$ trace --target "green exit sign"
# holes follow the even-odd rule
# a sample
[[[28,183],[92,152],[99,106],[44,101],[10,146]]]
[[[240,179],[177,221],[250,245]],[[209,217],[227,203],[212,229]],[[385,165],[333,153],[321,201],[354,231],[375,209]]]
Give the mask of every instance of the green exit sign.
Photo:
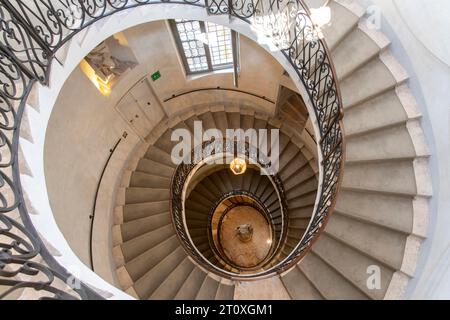
[[[152,80],[155,81],[161,77],[161,75],[160,71],[158,71],[154,72],[151,76]]]

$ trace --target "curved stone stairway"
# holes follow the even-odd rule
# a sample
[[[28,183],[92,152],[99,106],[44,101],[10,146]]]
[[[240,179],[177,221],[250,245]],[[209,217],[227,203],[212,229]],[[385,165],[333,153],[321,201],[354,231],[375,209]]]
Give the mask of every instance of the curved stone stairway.
[[[414,276],[416,261],[420,245],[426,235],[427,199],[432,195],[427,168],[428,153],[420,124],[420,115],[416,103],[407,86],[407,75],[387,50],[389,42],[381,33],[368,29],[362,17],[363,11],[356,6],[329,1],[333,21],[323,28],[323,33],[332,53],[340,83],[345,111],[344,121],[347,141],[346,163],[343,182],[335,211],[325,230],[310,252],[296,267],[280,276],[285,290],[291,299],[377,299],[401,297],[409,280]],[[208,276],[190,262],[179,245],[171,227],[168,212],[168,188],[174,167],[170,163],[168,146],[156,143],[138,163],[136,172],[128,174],[130,185],[124,192],[123,206],[118,209],[119,220],[124,223],[114,229],[117,246],[113,249],[119,265],[118,273],[123,287],[143,298],[233,298],[233,283],[236,287],[235,297],[263,298],[271,295],[263,290],[255,290],[247,296],[236,293],[242,285]],[[300,217],[309,217],[316,195],[308,193],[303,200],[289,204],[290,215],[294,212]],[[221,129],[226,127],[226,114],[220,111],[216,116],[209,112],[194,116],[207,121],[213,118],[216,126]],[[380,289],[367,287],[368,271],[371,266],[379,267],[381,284]],[[247,123],[247,127],[257,126],[257,120],[250,116],[240,115],[240,125]],[[312,8],[325,1],[306,1]],[[154,131],[152,140],[167,133]],[[298,151],[292,151],[291,161],[296,162]],[[181,124],[189,128],[191,119]],[[257,280],[250,287],[258,288]],[[290,181],[284,181],[288,191]],[[155,189],[141,189],[144,185]],[[218,111],[214,106],[210,112]]]
[[[221,258],[214,253],[214,250],[209,243],[208,232],[208,226],[209,216],[219,200],[225,195],[230,193],[230,191],[247,192],[258,199],[267,207],[274,218],[275,223],[281,221],[281,211],[276,192],[267,176],[261,176],[259,171],[248,168],[244,174],[240,175],[234,175],[229,168],[220,165],[212,168],[215,171],[209,172],[196,183],[191,192],[188,191],[185,204],[187,228],[194,244],[203,256],[208,259],[211,263],[225,270],[232,271],[232,267],[227,265]],[[222,205],[221,212],[225,211],[228,205]],[[230,206],[233,202],[230,199]]]
[[[421,243],[426,236],[428,207],[427,200],[432,194],[427,167],[428,152],[420,125],[421,116],[415,101],[407,86],[407,75],[388,52],[389,42],[380,32],[368,29],[360,8],[345,1],[329,1],[332,15],[332,23],[322,28],[325,39],[330,49],[340,82],[345,112],[344,122],[346,131],[347,157],[343,183],[335,210],[325,230],[310,252],[296,267],[280,276],[283,286],[276,289],[285,290],[285,296],[294,299],[377,299],[402,297],[409,280],[414,277],[416,260]],[[113,254],[116,262],[118,278],[123,289],[138,298],[181,299],[203,299],[266,298],[271,296],[266,287],[258,285],[258,280],[247,286],[253,290],[238,294],[243,285],[208,274],[188,258],[179,244],[170,221],[169,210],[169,184],[175,167],[163,145],[152,145],[171,125],[163,123],[154,130],[141,154],[134,159],[125,173],[118,198],[113,231]],[[290,214],[303,218],[311,214],[316,195],[309,194],[301,201],[289,203]],[[381,288],[372,291],[366,286],[368,266],[379,266],[381,273]],[[230,117],[231,122],[257,127],[262,115],[240,111],[242,115]],[[198,113],[195,117],[211,118],[210,112],[219,112],[221,107],[211,106]],[[32,136],[24,119],[20,138],[32,142]],[[301,149],[310,166],[315,167],[313,156],[305,149]],[[314,9],[326,0],[305,0]],[[292,150],[291,163],[297,161],[299,152]],[[29,101],[25,113],[38,108]],[[284,180],[285,188],[289,189],[289,180]],[[223,119],[214,124],[223,127]]]
[[[230,106],[236,112],[224,112],[224,105],[197,108],[195,114],[188,113],[171,119],[158,125],[150,135],[155,140],[142,157],[137,157],[137,162],[134,170],[125,173],[123,185],[127,187],[121,190],[117,215],[122,223],[114,228],[113,235],[117,245],[114,249],[114,256],[119,267],[118,276],[122,286],[130,293],[141,298],[180,298],[184,299],[203,298],[207,299],[222,298],[233,299],[233,288],[218,282],[192,263],[185,253],[179,242],[171,223],[169,210],[170,188],[170,180],[176,166],[172,164],[170,154],[175,143],[170,139],[173,129],[185,128],[192,132],[194,121],[201,120],[205,129],[218,128],[225,134],[226,128],[247,128],[270,129],[275,128],[266,115],[257,113],[246,107],[240,109]],[[285,183],[290,219],[288,234],[290,248],[300,239],[312,213],[317,190],[316,166],[314,156],[299,142],[294,142],[294,134],[286,132],[287,128],[280,128],[280,153],[279,174]],[[186,204],[187,222],[192,228],[192,219],[205,218],[205,213],[211,209],[210,205],[223,194],[239,186],[243,190],[252,191],[264,198],[267,207],[274,211],[279,210],[278,199],[274,189],[267,187],[268,178],[259,174],[249,174],[244,181],[241,176],[234,177],[221,173],[213,173],[196,186],[192,191]],[[201,235],[191,235],[202,241],[196,243],[200,251],[208,256],[210,250],[204,225]]]
[[[274,224],[281,223],[282,214],[278,196],[275,189],[267,176],[261,175],[258,170],[248,168],[246,174],[234,176],[229,169],[220,166],[216,172],[211,172],[200,181],[196,185],[186,198],[186,224],[193,242],[202,254],[212,263],[226,270],[232,271],[232,267],[220,262],[214,254],[214,249],[209,245],[207,231],[208,217],[216,202],[224,195],[234,190],[247,192],[258,199],[268,210]],[[288,255],[295,247],[301,238],[309,222],[313,209],[313,205],[317,187],[317,181],[316,177],[304,156],[300,152],[297,156],[303,163],[302,167],[295,167],[296,171],[291,174],[292,179],[296,184],[290,187],[286,195],[287,202],[293,209],[289,212],[287,236],[286,242],[279,255],[275,257],[268,265],[271,266],[275,265]],[[289,155],[285,152],[281,156],[284,165],[287,161]],[[285,171],[289,170],[289,166],[283,166],[280,173],[285,176]],[[309,174],[309,178],[304,179],[301,175]],[[281,231],[277,230],[276,237],[280,236]]]
[[[330,1],[328,5],[331,10],[331,23],[323,28],[323,33],[331,51],[340,84],[345,112],[344,123],[347,144],[346,159],[343,182],[334,213],[327,226],[325,232],[314,245],[313,249],[293,271],[285,275],[282,279],[292,298],[301,299],[317,298],[336,299],[344,298],[357,299],[401,298],[409,280],[414,276],[416,260],[421,243],[426,234],[427,198],[431,196],[431,186],[427,169],[428,152],[420,125],[420,115],[416,103],[407,86],[407,75],[387,50],[389,42],[382,34],[368,28],[361,9],[347,2]],[[369,289],[367,284],[369,266],[379,266],[381,273],[381,289]],[[308,5],[314,8],[326,1],[307,1]]]

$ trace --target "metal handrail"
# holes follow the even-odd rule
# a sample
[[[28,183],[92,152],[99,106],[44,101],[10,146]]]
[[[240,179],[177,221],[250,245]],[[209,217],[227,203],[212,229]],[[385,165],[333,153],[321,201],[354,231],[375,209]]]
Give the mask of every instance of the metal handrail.
[[[277,173],[269,172],[271,168],[271,164],[265,154],[258,154],[258,149],[244,141],[232,141],[226,140],[221,140],[207,141],[193,149],[186,159],[204,159],[198,163],[190,161],[184,161],[178,165],[172,177],[170,193],[170,209],[173,225],[176,231],[177,236],[185,250],[196,262],[209,271],[229,279],[254,279],[262,274],[238,274],[219,268],[203,256],[192,240],[189,233],[185,213],[185,201],[184,197],[190,181],[194,174],[206,163],[216,156],[220,156],[229,155],[242,157],[255,164],[259,167],[261,171],[266,173],[269,180],[272,184],[278,196],[283,222],[281,238],[277,245],[277,249],[285,240],[287,236],[287,202],[283,185],[281,179]]]
[[[0,0],[0,150],[3,157],[0,161],[0,220],[6,227],[0,227],[1,242],[0,265],[0,285],[11,286],[6,295],[23,287],[38,288],[49,293],[55,298],[101,298],[84,284],[69,294],[54,287],[55,277],[63,281],[73,276],[66,272],[47,251],[42,241],[31,223],[22,193],[17,157],[21,117],[29,93],[36,80],[45,85],[49,82],[50,65],[58,49],[77,33],[101,19],[121,11],[144,5],[157,4],[181,4],[205,8],[209,14],[227,14],[262,28],[278,47],[293,67],[309,98],[317,125],[321,180],[312,219],[302,239],[294,250],[274,271],[279,273],[289,268],[305,255],[324,227],[334,207],[342,178],[344,159],[344,138],[342,126],[342,103],[335,70],[326,43],[321,40],[303,0],[234,0],[230,1],[216,0],[173,0],[169,2],[162,0],[136,0],[106,1],[86,0],[81,1],[63,0]],[[16,278],[22,274],[33,275],[44,274],[48,280],[43,284],[38,280],[21,281]],[[37,265],[29,260],[39,255],[45,263]],[[10,263],[18,266],[13,273],[5,271]],[[20,214],[20,223],[11,217],[17,210]],[[22,236],[17,236],[15,231],[21,230]]]
[[[122,138],[119,138],[112,148],[109,149],[109,153],[107,159],[104,164],[97,184],[92,208],[92,213],[89,217],[91,221],[90,222],[89,246],[89,258],[91,270],[95,271],[94,270],[93,253],[93,238],[94,224],[97,204],[100,187],[102,183],[103,177],[105,173],[111,159],[120,142],[122,141]]]
[[[272,104],[275,104],[275,102],[265,96],[258,95],[258,94],[243,90],[234,88],[225,88],[218,86],[217,87],[207,88],[199,88],[181,92],[176,94],[174,94],[170,97],[163,100],[163,102],[167,102],[179,97],[190,94],[198,92],[209,91],[227,91],[240,93],[258,98],[263,100]]]

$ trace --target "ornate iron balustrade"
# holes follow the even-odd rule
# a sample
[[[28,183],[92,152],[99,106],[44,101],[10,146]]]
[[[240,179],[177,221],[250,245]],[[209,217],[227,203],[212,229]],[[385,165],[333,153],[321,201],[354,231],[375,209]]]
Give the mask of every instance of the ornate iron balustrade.
[[[27,98],[35,82],[48,83],[51,62],[57,52],[73,35],[102,18],[124,10],[144,5],[168,3],[182,4],[206,8],[210,14],[225,14],[248,22],[258,27],[270,37],[291,63],[308,95],[313,108],[318,131],[321,178],[317,201],[311,221],[303,238],[295,249],[274,271],[281,272],[296,263],[308,250],[321,231],[335,204],[342,175],[344,160],[344,140],[342,126],[342,104],[334,68],[327,48],[312,20],[308,10],[301,0],[206,0],[144,0],[0,0],[0,155],[0,248],[0,285],[10,286],[11,289],[1,294],[1,298],[21,288],[32,288],[50,293],[54,298],[101,298],[83,284],[68,295],[62,290],[56,288],[54,279],[58,278],[66,282],[71,276],[51,256],[31,223],[22,194],[18,163],[18,144],[21,119]],[[44,262],[37,264],[31,260],[40,258]],[[42,281],[38,275],[48,275]],[[28,279],[19,279],[22,275]]]
[[[201,265],[208,270],[226,278],[233,279],[246,279],[269,275],[273,273],[271,268],[256,274],[239,274],[225,270],[215,265],[202,255],[191,239],[186,221],[184,206],[185,198],[185,194],[190,180],[199,168],[219,156],[221,160],[227,155],[229,156],[245,158],[249,162],[258,166],[262,172],[266,173],[269,180],[278,196],[283,224],[281,228],[282,232],[275,251],[277,251],[285,241],[287,234],[288,210],[287,202],[283,185],[280,177],[277,173],[272,171],[271,163],[266,155],[259,151],[257,147],[250,145],[245,141],[230,140],[226,139],[205,142],[193,149],[190,155],[176,169],[172,178],[171,187],[170,209],[172,216],[172,221],[178,237],[186,252]],[[197,162],[191,161],[191,159],[198,159],[202,161]]]

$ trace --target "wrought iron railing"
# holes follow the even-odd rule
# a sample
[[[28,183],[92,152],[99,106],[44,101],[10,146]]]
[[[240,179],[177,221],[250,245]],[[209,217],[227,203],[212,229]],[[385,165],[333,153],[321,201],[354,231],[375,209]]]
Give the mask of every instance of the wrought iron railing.
[[[295,249],[274,271],[281,272],[296,263],[308,250],[321,231],[334,206],[343,170],[344,145],[342,126],[342,105],[336,76],[329,52],[302,0],[201,0],[50,0],[0,0],[0,153],[0,248],[0,285],[11,286],[10,290],[0,294],[0,298],[20,288],[31,288],[48,292],[56,298],[69,298],[67,294],[55,286],[55,277],[65,281],[71,277],[48,252],[30,220],[22,194],[18,163],[18,145],[21,120],[27,98],[34,84],[38,82],[44,85],[48,83],[51,63],[58,49],[78,32],[99,20],[114,13],[144,5],[169,3],[203,7],[211,14],[227,14],[250,23],[271,38],[292,65],[309,98],[317,126],[319,156],[321,160],[318,196],[312,218],[303,238]],[[70,297],[77,298],[100,298],[82,283],[80,288],[75,288]],[[39,275],[45,274],[46,281],[37,280]],[[38,258],[43,259],[41,264],[32,261]]]
[[[213,162],[215,158],[219,157],[221,164],[226,157],[239,157],[260,168],[261,174],[265,173],[276,193],[279,203],[282,218],[281,233],[280,238],[276,245],[275,252],[279,249],[287,237],[288,207],[283,184],[279,175],[273,171],[272,164],[267,156],[260,151],[256,146],[251,145],[245,141],[225,139],[219,140],[207,141],[193,149],[183,162],[177,166],[171,181],[170,204],[170,208],[173,224],[177,235],[182,245],[190,256],[196,260],[202,266],[210,271],[230,279],[246,279],[268,274],[271,274],[272,268],[264,272],[255,274],[242,274],[238,272],[232,272],[219,267],[207,259],[198,249],[190,236],[186,217],[185,206],[185,197],[190,181],[197,171],[207,163]],[[192,159],[201,159],[201,161],[195,162],[189,160]],[[207,225],[212,223],[208,220]]]

